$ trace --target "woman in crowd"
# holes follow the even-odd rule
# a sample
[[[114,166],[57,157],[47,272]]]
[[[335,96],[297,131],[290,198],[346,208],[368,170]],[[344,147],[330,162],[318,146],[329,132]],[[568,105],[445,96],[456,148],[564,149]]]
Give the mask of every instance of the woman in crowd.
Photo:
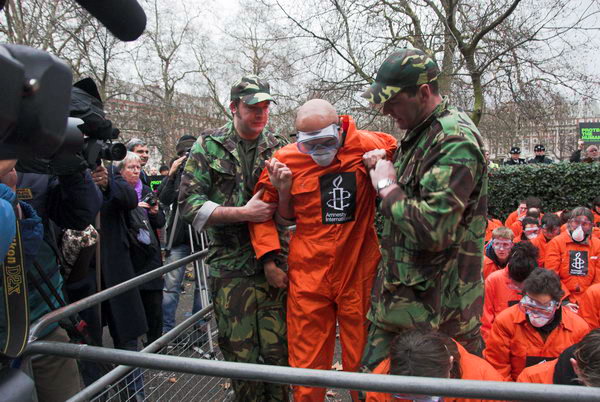
[[[524,295],[518,304],[504,310],[496,317],[486,341],[486,348],[484,352],[484,358],[495,367],[506,381],[515,381],[524,368],[537,364],[542,361],[555,359],[563,350],[582,339],[589,329],[585,321],[570,309],[561,306],[561,300],[564,294],[559,278],[555,272],[541,268],[537,268],[524,280],[522,291]]]
[[[118,165],[121,174],[127,183],[135,192],[138,203],[136,208],[130,211],[127,216],[128,234],[131,257],[136,275],[143,274],[162,265],[161,251],[156,230],[164,226],[165,222],[165,217],[152,190],[140,181],[141,161],[137,154],[128,152],[125,158]],[[140,286],[140,293],[144,305],[146,318],[148,325],[147,342],[151,343],[162,335],[162,295],[164,283],[163,278],[159,277]]]

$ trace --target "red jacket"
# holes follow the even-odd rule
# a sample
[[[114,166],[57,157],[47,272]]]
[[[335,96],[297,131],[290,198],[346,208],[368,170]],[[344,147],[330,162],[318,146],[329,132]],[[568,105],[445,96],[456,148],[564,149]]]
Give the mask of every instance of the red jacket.
[[[461,379],[466,380],[499,381],[503,381],[502,376],[487,362],[483,359],[466,351],[463,346],[456,342],[460,358]],[[394,402],[403,400],[392,398],[392,395],[388,393],[367,392],[366,399],[367,402]],[[379,364],[373,372],[375,374],[389,374],[390,368],[390,357]],[[445,402],[473,402],[480,401],[484,400],[447,397],[443,397]]]
[[[600,284],[594,284],[588,288],[580,299],[579,308],[580,306],[579,313],[586,321],[592,330],[593,329],[600,328]]]
[[[537,383],[546,384],[554,384],[553,379],[555,367],[558,360],[554,359],[555,360],[548,361],[532,366],[525,368],[521,373],[517,379],[517,382]]]
[[[581,340],[589,330],[587,322],[567,308],[562,308],[562,319],[558,326],[550,333],[548,337],[544,340],[538,331],[527,321],[525,313],[516,304],[503,311],[496,317],[486,341],[486,348],[484,352],[484,358],[508,381],[515,381],[521,373],[525,367],[535,364],[542,360],[549,360],[558,357],[563,350]]]
[[[508,275],[508,267],[494,272],[488,276],[485,282],[484,306],[482,318],[481,332],[484,340],[486,340],[493,323],[497,315],[509,307],[519,302],[522,297],[517,290],[508,287],[512,282]]]
[[[600,268],[600,240],[588,236],[588,244],[580,244],[573,242],[568,231],[561,234],[550,241],[546,248],[545,263],[545,267],[553,270],[557,273],[567,289],[571,292],[571,301],[578,302],[579,299],[591,284],[600,282],[600,273],[596,273]]]

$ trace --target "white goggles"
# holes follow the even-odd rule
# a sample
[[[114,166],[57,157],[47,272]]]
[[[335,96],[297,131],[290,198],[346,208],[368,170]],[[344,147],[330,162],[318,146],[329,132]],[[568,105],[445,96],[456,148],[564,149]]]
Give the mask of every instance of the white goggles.
[[[320,130],[312,132],[305,132],[299,131],[297,137],[297,146],[300,152],[307,154],[313,154],[320,150],[327,151],[339,148],[339,137],[338,133],[339,127],[337,124],[332,124]]]

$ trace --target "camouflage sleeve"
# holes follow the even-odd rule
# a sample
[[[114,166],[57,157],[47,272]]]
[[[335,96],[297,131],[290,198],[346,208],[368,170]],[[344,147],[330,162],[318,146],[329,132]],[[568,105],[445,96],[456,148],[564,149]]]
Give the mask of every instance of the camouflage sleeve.
[[[187,223],[192,224],[197,231],[201,231],[212,213],[219,205],[209,199],[209,194],[212,187],[212,183],[208,159],[210,156],[207,152],[201,136],[193,146],[191,150],[182,175],[178,199],[179,209],[182,217]]]
[[[455,241],[456,230],[471,195],[477,182],[483,171],[483,162],[481,154],[476,145],[460,136],[448,136],[424,155],[423,162],[423,172],[419,182],[420,198],[409,199],[399,187],[386,196],[381,205],[382,213],[392,220],[393,224],[409,239],[423,248],[433,251],[440,251],[445,249]]]

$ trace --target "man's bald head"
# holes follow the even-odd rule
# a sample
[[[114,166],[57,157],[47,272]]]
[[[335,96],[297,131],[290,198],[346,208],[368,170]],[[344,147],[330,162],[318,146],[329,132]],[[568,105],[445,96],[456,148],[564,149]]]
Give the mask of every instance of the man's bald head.
[[[320,99],[313,99],[308,101],[298,109],[295,126],[298,131],[307,132],[312,132],[320,130],[339,121],[335,108],[327,101]]]

